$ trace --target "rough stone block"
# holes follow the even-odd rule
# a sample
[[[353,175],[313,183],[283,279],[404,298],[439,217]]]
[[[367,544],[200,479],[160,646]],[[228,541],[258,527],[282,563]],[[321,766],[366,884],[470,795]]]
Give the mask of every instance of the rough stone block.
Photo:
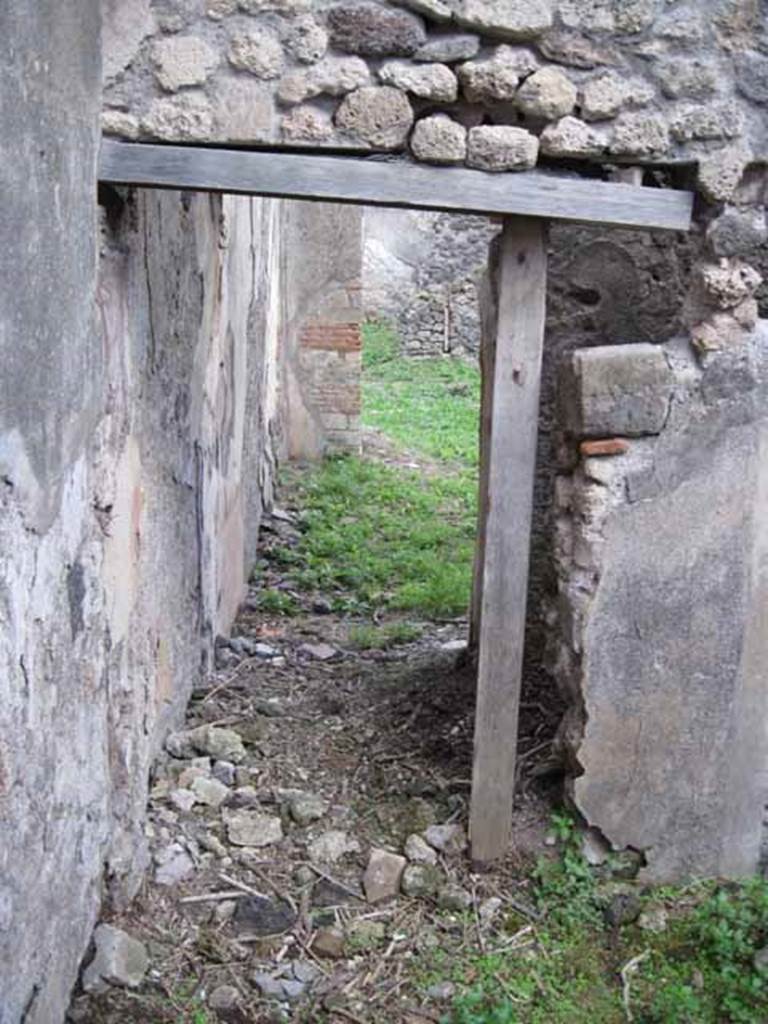
[[[384,64],[379,71],[379,79],[383,84],[393,86],[420,98],[451,103],[456,100],[458,93],[458,82],[452,70],[444,64],[434,63],[415,65],[400,61],[392,61]]]
[[[674,379],[663,348],[645,343],[628,345],[604,346],[574,351],[566,362],[562,379],[562,398],[568,429],[576,437],[593,438],[659,434],[667,418]]]
[[[397,56],[409,56],[427,41],[423,23],[420,18],[406,11],[395,9],[387,9],[372,3],[345,3],[332,8],[328,16],[332,46],[344,52],[376,57]]]
[[[654,88],[640,79],[633,79],[611,72],[590,80],[584,86],[581,93],[581,115],[585,121],[597,121],[613,118],[626,106],[643,106],[654,98]]]
[[[539,141],[536,136],[524,129],[510,126],[480,126],[469,130],[468,152],[467,161],[469,166],[483,170],[496,172],[529,169],[535,166],[538,157]]]
[[[660,157],[668,151],[670,144],[669,130],[665,120],[660,114],[640,112],[623,113],[616,122],[614,135],[610,148],[612,153],[623,156],[646,157]]]
[[[545,128],[540,137],[541,152],[549,156],[584,158],[604,154],[608,150],[609,140],[607,134],[594,128],[575,117],[568,116]]]
[[[94,938],[96,952],[93,959],[84,971],[83,978],[83,987],[87,992],[96,991],[106,984],[136,989],[141,983],[149,966],[149,959],[145,945],[114,926],[107,924],[101,924],[95,929]]]
[[[412,152],[417,159],[436,164],[463,164],[467,154],[467,128],[445,115],[438,114],[418,121],[412,134],[410,143]]]
[[[400,148],[405,145],[414,120],[413,111],[405,94],[399,90],[389,86],[360,88],[346,96],[335,115],[335,123],[340,132],[376,148],[391,150]]]
[[[313,64],[324,57],[328,49],[329,39],[327,30],[310,15],[293,19],[289,30],[283,41],[286,50],[294,59],[304,64]]]
[[[768,103],[768,57],[763,53],[751,52],[744,54],[740,54],[736,64],[736,71],[737,85],[740,92],[754,103],[763,104]]]
[[[278,91],[278,99],[285,104],[296,104],[321,95],[342,96],[370,83],[370,71],[365,61],[358,57],[329,57],[308,69],[291,71],[282,78]]]
[[[261,81],[237,76],[237,78],[220,81],[215,92],[215,108],[214,115],[215,125],[213,137],[218,140],[245,143],[268,142],[274,137],[276,116],[275,105],[271,88]]]
[[[248,32],[238,34],[232,39],[228,55],[229,62],[235,68],[245,71],[261,79],[272,79],[280,77],[285,65],[285,55],[280,41],[269,31],[262,29],[255,29]]]
[[[552,25],[553,17],[552,7],[549,0],[457,0],[455,11],[455,19],[461,25],[484,34],[512,40],[524,40],[536,38]]]
[[[167,141],[204,141],[209,138],[213,130],[214,115],[211,103],[205,95],[188,92],[184,92],[172,98],[154,100],[141,121],[141,129],[147,136]]]
[[[204,84],[212,71],[219,64],[219,53],[201,38],[192,35],[184,36],[179,35],[167,37],[156,41],[152,49],[152,57],[157,79],[163,89],[169,92],[175,92],[184,87]]]
[[[537,71],[524,81],[517,92],[515,99],[517,107],[530,117],[539,120],[550,121],[570,114],[576,105],[577,89],[563,70],[552,67],[546,67]]]
[[[477,35],[465,33],[451,33],[433,37],[413,54],[413,59],[417,61],[451,63],[470,59],[476,56],[480,48],[480,40]]]

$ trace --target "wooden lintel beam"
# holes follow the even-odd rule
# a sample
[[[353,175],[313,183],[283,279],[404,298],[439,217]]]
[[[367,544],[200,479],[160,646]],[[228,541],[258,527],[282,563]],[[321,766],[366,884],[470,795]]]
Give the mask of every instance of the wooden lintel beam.
[[[532,171],[496,174],[462,168],[438,167],[387,158],[366,158],[122,142],[106,139],[102,141],[99,178],[104,183],[188,190],[198,190],[310,200],[501,215],[514,215],[627,227],[686,231],[690,228],[693,196],[690,192],[617,184]]]

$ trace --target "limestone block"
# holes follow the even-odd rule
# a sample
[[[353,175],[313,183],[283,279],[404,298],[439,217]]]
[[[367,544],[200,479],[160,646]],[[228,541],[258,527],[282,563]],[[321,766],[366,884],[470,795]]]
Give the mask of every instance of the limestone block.
[[[711,96],[717,91],[718,75],[718,67],[714,61],[702,58],[684,59],[677,57],[671,57],[657,63],[656,72],[665,96],[673,99],[686,98],[703,100]]]
[[[303,104],[293,108],[281,121],[281,133],[283,138],[288,141],[322,142],[332,138],[334,131],[331,115],[327,111],[309,104]]]
[[[731,309],[739,305],[746,299],[751,297],[762,282],[762,278],[758,271],[742,261],[724,258],[714,265],[705,265],[700,272],[704,289],[709,299],[720,309]]]
[[[175,92],[184,87],[204,84],[211,72],[219,62],[219,54],[201,38],[191,35],[183,36],[179,35],[158,39],[152,47],[152,59],[155,69],[156,78],[163,89],[169,92]]]
[[[205,141],[213,131],[214,118],[212,106],[205,94],[186,92],[171,98],[154,100],[141,121],[142,132],[151,137],[167,141]]]
[[[480,48],[480,38],[474,34],[462,33],[450,33],[433,37],[413,54],[413,59],[417,61],[447,63],[468,60],[476,56]]]
[[[237,0],[207,0],[206,9],[206,13],[207,17],[214,21],[219,21],[233,14],[237,11],[238,5]]]
[[[341,96],[370,83],[370,71],[366,62],[358,57],[329,57],[308,69],[293,71],[284,76],[279,85],[278,98],[282,103],[289,104],[299,103],[323,94],[334,96]]]
[[[310,16],[305,16],[292,20],[289,30],[283,41],[286,50],[294,59],[304,64],[313,64],[324,57],[328,48],[329,38],[326,29]]]
[[[590,80],[584,86],[581,93],[581,115],[585,121],[596,121],[614,118],[626,106],[642,106],[654,99],[654,88],[640,79],[629,79],[612,71]]]
[[[266,12],[274,12],[288,16],[292,16],[310,11],[313,5],[313,0],[238,0],[240,9],[249,14],[260,14]]]
[[[274,79],[280,76],[285,65],[285,55],[279,40],[270,32],[264,29],[255,29],[236,35],[231,41],[228,58],[233,67],[246,71],[260,79]]]
[[[239,77],[218,82],[215,94],[215,125],[213,137],[218,140],[239,143],[252,143],[269,141],[273,138],[275,129],[275,106],[272,89],[262,81]]]
[[[363,880],[363,886],[368,902],[375,903],[398,896],[400,888],[400,883],[407,864],[405,857],[380,849],[372,849]]]
[[[726,147],[711,153],[700,160],[697,175],[697,184],[704,197],[713,202],[727,202],[733,197],[751,158],[749,152],[741,146],[735,145],[731,147]]]
[[[718,104],[680,104],[670,111],[670,130],[672,137],[681,142],[696,140],[714,140],[738,137],[744,129],[744,112],[736,102]]]
[[[345,97],[335,115],[335,124],[342,133],[376,148],[391,150],[401,148],[406,142],[413,123],[413,111],[406,95],[401,91],[390,86],[371,86],[358,89]]]
[[[646,343],[625,345],[604,346],[574,351],[565,363],[561,380],[561,399],[568,430],[575,436],[604,438],[658,434],[662,429],[667,418],[673,381],[673,377],[663,348]]]
[[[350,53],[376,57],[397,56],[409,56],[427,41],[423,23],[420,18],[404,10],[383,8],[373,3],[341,3],[329,11],[328,20],[332,45],[337,49]]]
[[[444,114],[437,114],[418,121],[411,137],[411,150],[416,158],[423,161],[438,164],[463,164],[467,154],[467,131],[465,127]]]
[[[658,12],[659,0],[563,0],[559,9],[559,15],[564,25],[590,32],[633,34],[648,28],[654,21]]]
[[[524,40],[536,38],[552,25],[553,13],[549,0],[457,0],[455,7],[455,19],[461,25],[484,34],[512,40]]]
[[[379,71],[379,79],[383,84],[393,86],[421,98],[445,102],[454,102],[458,94],[458,82],[452,70],[443,64],[435,63],[416,65],[401,61],[391,61],[384,64]]]
[[[541,152],[552,157],[585,157],[600,156],[608,150],[609,138],[607,134],[592,127],[576,117],[568,116],[546,127],[540,137]]]
[[[524,81],[516,94],[515,101],[518,108],[534,119],[549,121],[568,115],[573,111],[577,97],[577,91],[575,86],[561,69],[547,66],[537,71]]]
[[[139,138],[139,123],[137,118],[132,114],[117,110],[108,109],[103,111],[101,118],[102,132],[107,135],[111,135],[133,140]]]
[[[530,169],[535,166],[538,156],[539,142],[536,136],[524,129],[510,126],[478,126],[469,131],[467,164],[471,167],[493,172]]]
[[[759,104],[768,104],[768,56],[762,53],[752,52],[740,55],[735,63],[737,84],[739,91],[750,100]]]
[[[667,153],[670,145],[669,130],[665,120],[659,114],[640,112],[628,112],[621,115],[616,121],[614,134],[610,149],[615,155],[642,157],[658,157]]]
[[[470,102],[511,101],[515,96],[520,79],[536,70],[541,64],[533,52],[526,48],[504,45],[497,48],[490,59],[472,61],[461,65],[458,70],[459,78],[465,98]]]
[[[579,32],[565,29],[553,29],[537,42],[537,48],[546,59],[563,65],[580,69],[591,69],[603,66],[618,66],[624,63],[624,59],[617,48],[603,41],[596,41]]]

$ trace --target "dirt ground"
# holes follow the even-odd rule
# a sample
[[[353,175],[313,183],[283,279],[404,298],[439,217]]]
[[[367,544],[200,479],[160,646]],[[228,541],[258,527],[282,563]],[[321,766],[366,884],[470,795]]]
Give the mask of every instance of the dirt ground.
[[[426,624],[419,640],[386,650],[360,651],[349,644],[350,621],[330,612],[317,595],[299,595],[303,613],[291,618],[264,615],[254,589],[242,608],[230,645],[220,645],[219,667],[191,700],[185,730],[208,724],[238,733],[244,742],[243,759],[163,756],[156,768],[149,812],[149,837],[154,863],[139,898],[129,913],[107,919],[147,945],[150,969],[136,990],[110,986],[102,993],[75,996],[69,1017],[82,1024],[200,1024],[286,1021],[419,1023],[441,1020],[452,992],[435,967],[480,953],[516,948],[526,942],[527,922],[535,917],[527,874],[534,858],[547,852],[546,834],[558,780],[550,750],[560,708],[533,680],[526,685],[521,716],[513,841],[508,858],[489,873],[472,875],[465,846],[472,753],[474,669],[461,644],[468,632],[465,620]],[[361,885],[371,849],[402,853],[409,836],[423,836],[431,824],[459,825],[444,848],[427,850],[434,862],[425,891],[370,903]],[[266,815],[282,836],[261,846],[232,842],[231,818],[244,810]],[[270,545],[288,543],[295,528],[293,513],[277,513],[263,532],[262,555],[268,558]],[[227,791],[219,807],[188,798],[197,777],[222,779]],[[337,849],[321,852],[330,833]],[[281,586],[277,568],[266,584]]]

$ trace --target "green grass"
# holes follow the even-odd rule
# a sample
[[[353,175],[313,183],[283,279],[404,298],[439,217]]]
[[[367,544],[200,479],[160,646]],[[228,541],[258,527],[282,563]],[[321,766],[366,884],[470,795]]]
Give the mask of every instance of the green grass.
[[[429,462],[424,471],[353,456],[332,458],[308,473],[295,474],[291,484],[295,500],[303,510],[302,537],[295,547],[273,550],[271,555],[297,590],[325,592],[337,610],[367,613],[378,610],[436,619],[466,614],[470,598],[476,524],[479,398],[479,371],[473,366],[451,359],[412,360],[399,357],[396,338],[387,327],[369,324],[364,331],[364,425],[378,429],[397,447]],[[283,611],[276,596],[262,595],[262,606],[274,612]],[[395,642],[394,636],[363,638],[366,643]]]
[[[476,470],[478,463],[478,438],[481,377],[478,366],[455,358],[408,359],[397,356],[397,341],[386,325],[367,324],[364,331],[363,422],[365,426],[376,429],[408,449],[444,463],[456,463]]]
[[[612,891],[582,859],[575,834],[560,817],[562,848],[559,860],[541,862],[535,874],[537,882],[537,905],[542,918],[530,928],[529,945],[516,953],[476,955],[460,959],[449,974],[459,990],[452,1009],[443,1024],[622,1024],[627,1020],[620,971],[635,957],[641,957],[629,983],[630,1007],[635,1024],[764,1024],[768,1019],[768,969],[755,966],[754,953],[768,943],[768,882],[760,879],[724,884],[701,882],[682,888],[643,892],[640,897],[643,904],[665,905],[670,919],[666,931],[655,935],[631,923],[618,930],[607,928],[602,914]],[[508,923],[510,932],[519,929],[526,922],[516,917]]]
[[[352,646],[360,650],[386,649],[401,644],[405,644],[418,640],[422,633],[422,628],[414,623],[400,621],[386,624],[382,626],[366,625],[357,625],[352,627],[349,632],[349,639]]]

